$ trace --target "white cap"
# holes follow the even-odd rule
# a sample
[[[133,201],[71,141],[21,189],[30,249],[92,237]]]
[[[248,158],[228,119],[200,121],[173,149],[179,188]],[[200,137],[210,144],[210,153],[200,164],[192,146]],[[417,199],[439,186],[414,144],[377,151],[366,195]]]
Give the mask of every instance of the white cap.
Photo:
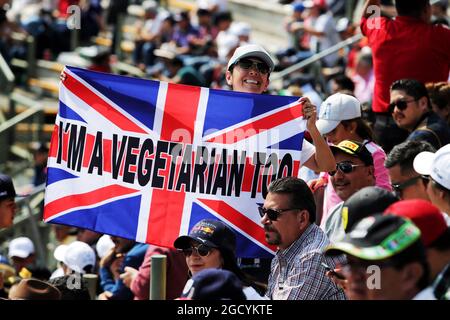
[[[450,190],[450,143],[441,148],[435,153],[425,151],[418,154],[415,158],[413,163],[414,169],[417,173],[424,175],[429,175],[435,181],[446,189]]]
[[[58,261],[62,262],[64,261],[64,257],[67,250],[68,245],[64,244],[60,244],[54,251],[54,258]]]
[[[225,60],[226,62],[227,57],[231,50],[235,49],[239,44],[239,39],[235,34],[227,33],[226,34],[222,34],[221,37],[217,37],[217,41],[216,39],[218,50],[218,54],[219,58]]]
[[[75,241],[69,244],[67,248],[64,256],[63,263],[71,269],[76,272],[84,274],[86,270],[83,270],[86,266],[91,265],[93,268],[95,265],[96,258],[94,250],[87,244],[83,242],[79,241]]]
[[[115,245],[110,236],[105,234],[106,235],[101,236],[97,242],[96,246],[96,250],[99,257],[102,258],[113,248],[115,247]]]
[[[244,22],[235,22],[231,25],[230,30],[231,33],[236,35],[237,36],[250,36],[251,31],[251,27],[248,23]]]
[[[249,45],[244,45],[237,48],[229,61],[227,66],[227,70],[229,70],[230,66],[237,62],[240,58],[251,57],[258,58],[265,62],[269,67],[271,73],[274,68],[274,61],[270,55],[262,46],[254,44],[247,44]]]
[[[9,249],[8,256],[11,257],[27,258],[30,255],[35,253],[35,250],[33,242],[28,238],[26,237],[18,237],[20,238],[13,239],[9,244]]]
[[[322,104],[320,108],[319,120],[316,123],[317,128],[322,135],[330,132],[335,129],[342,120],[346,120],[353,119],[361,117],[361,109],[360,102],[354,97],[350,95],[340,93],[336,93],[328,97]]]

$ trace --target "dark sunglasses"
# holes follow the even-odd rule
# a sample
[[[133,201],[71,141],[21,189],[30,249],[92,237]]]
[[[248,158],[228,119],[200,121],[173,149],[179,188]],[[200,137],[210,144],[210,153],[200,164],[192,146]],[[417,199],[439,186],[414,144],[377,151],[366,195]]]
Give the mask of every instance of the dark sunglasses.
[[[354,169],[355,167],[366,166],[364,165],[355,165],[349,162],[338,162],[340,163],[336,163],[336,171],[329,172],[327,173],[331,176],[333,176],[336,174],[337,170],[339,170],[343,173],[346,174],[351,173]]]
[[[392,113],[394,112],[394,108],[396,107],[401,111],[405,110],[407,108],[408,104],[408,103],[413,102],[418,100],[416,99],[412,99],[414,100],[399,100],[389,104],[388,107],[389,112]]]
[[[272,221],[276,221],[280,215],[284,212],[294,210],[299,210],[299,208],[278,209],[267,209],[261,206],[257,208],[262,219],[267,213],[267,217]]]
[[[269,73],[270,69],[268,65],[266,63],[260,62],[256,62],[249,59],[240,59],[242,60],[238,60],[236,63],[241,69],[248,70],[254,66],[256,66],[256,68],[261,74],[265,74]]]
[[[200,244],[200,245],[196,247],[192,246],[188,248],[182,249],[181,250],[186,257],[188,257],[192,255],[195,250],[196,252],[199,256],[204,257],[208,256],[213,249],[213,248],[210,247],[203,244]]]
[[[403,190],[408,187],[414,185],[418,179],[422,179],[423,180],[425,184],[427,184],[429,180],[429,177],[424,175],[419,175],[414,177],[413,177],[401,183],[396,184],[392,183],[391,185],[394,192],[398,194]]]

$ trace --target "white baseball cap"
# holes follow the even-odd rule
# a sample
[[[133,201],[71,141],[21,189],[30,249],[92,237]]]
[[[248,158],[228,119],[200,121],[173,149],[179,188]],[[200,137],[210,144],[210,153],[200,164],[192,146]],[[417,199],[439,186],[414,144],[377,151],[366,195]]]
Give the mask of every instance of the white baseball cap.
[[[115,247],[115,245],[110,236],[105,234],[106,235],[101,236],[97,242],[96,245],[96,250],[99,257],[102,258],[113,248]]]
[[[55,248],[53,255],[55,259],[58,261],[62,262],[64,261],[64,257],[67,250],[68,245],[64,244],[62,244]]]
[[[271,72],[273,71],[275,64],[271,56],[262,46],[254,44],[249,44],[238,47],[229,61],[227,66],[227,70],[229,70],[231,66],[235,64],[238,60],[246,57],[250,57],[259,58],[269,66]]]
[[[341,93],[337,93],[328,97],[322,104],[320,108],[319,120],[316,123],[317,128],[322,135],[326,134],[330,132],[335,129],[342,120],[348,120],[362,117],[361,116],[361,109],[360,102],[353,96]]]
[[[230,31],[231,33],[236,35],[237,36],[250,36],[251,31],[251,27],[248,23],[244,22],[234,22],[230,27]]]
[[[12,240],[9,244],[9,249],[8,256],[11,257],[27,258],[27,257],[35,253],[35,250],[33,242],[28,238],[26,237],[20,237]]]
[[[419,153],[415,158],[413,163],[414,169],[416,172],[422,175],[429,175],[435,181],[446,189],[450,190],[450,143],[441,148],[435,153],[430,152],[426,151]]]
[[[90,264],[93,268],[95,265],[96,258],[94,250],[87,244],[83,242],[79,241],[75,241],[67,246],[65,254],[64,253],[63,263],[71,269],[76,272],[83,274],[87,271],[83,269]]]

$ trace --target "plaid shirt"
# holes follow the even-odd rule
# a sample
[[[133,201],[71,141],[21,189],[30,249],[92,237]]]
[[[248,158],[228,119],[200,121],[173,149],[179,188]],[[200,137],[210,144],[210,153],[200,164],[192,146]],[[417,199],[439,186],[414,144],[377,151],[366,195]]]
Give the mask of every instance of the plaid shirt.
[[[320,263],[324,262],[334,269],[337,262],[344,262],[343,258],[334,258],[323,256],[323,249],[330,243],[324,232],[316,225],[312,223],[305,231],[290,247],[284,250],[279,250],[272,261],[271,270],[266,296],[275,300],[346,300],[344,292],[325,275],[326,271]]]

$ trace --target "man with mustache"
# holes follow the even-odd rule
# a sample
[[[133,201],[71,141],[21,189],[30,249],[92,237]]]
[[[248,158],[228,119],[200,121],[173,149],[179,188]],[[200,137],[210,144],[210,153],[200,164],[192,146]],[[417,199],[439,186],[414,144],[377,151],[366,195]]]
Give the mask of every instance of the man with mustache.
[[[326,219],[323,225],[324,230],[331,242],[335,242],[341,240],[344,228],[342,216],[341,212],[345,201],[362,188],[375,185],[374,169],[372,156],[364,144],[350,140],[344,140],[336,146],[330,146],[333,152],[336,160],[336,167],[335,171],[329,173],[331,182],[337,194],[343,201],[335,206],[331,211],[330,215]]]
[[[433,112],[427,90],[423,83],[413,79],[401,79],[393,83],[390,89],[390,98],[389,111],[397,125],[402,129],[406,129],[409,133],[407,140],[417,140],[429,142],[436,150],[449,143],[450,143],[450,130],[448,125],[437,114]]]
[[[342,290],[325,275],[326,270],[320,263],[328,264],[333,270],[338,262],[343,262],[342,258],[331,258],[323,256],[323,251],[330,242],[322,230],[315,223],[315,215],[316,209],[313,195],[307,184],[303,180],[292,177],[285,177],[274,181],[270,184],[268,193],[263,206],[259,209],[267,243],[278,246],[277,252],[272,261],[271,269],[266,296],[271,299],[278,300],[344,300],[345,296]]]

